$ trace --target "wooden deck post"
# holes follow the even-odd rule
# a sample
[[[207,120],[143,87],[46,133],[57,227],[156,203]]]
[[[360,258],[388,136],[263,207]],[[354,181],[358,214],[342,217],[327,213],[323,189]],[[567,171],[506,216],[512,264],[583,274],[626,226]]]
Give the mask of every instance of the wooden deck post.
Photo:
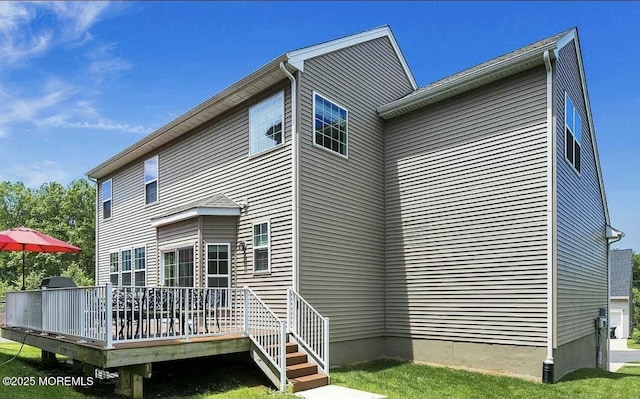
[[[51,366],[57,364],[57,360],[56,355],[55,353],[43,350],[41,352],[41,360],[44,366]]]
[[[152,363],[148,363],[142,364],[123,367],[118,368],[118,374],[119,376],[114,393],[122,395],[135,399],[143,399],[143,378],[150,378],[152,373]]]

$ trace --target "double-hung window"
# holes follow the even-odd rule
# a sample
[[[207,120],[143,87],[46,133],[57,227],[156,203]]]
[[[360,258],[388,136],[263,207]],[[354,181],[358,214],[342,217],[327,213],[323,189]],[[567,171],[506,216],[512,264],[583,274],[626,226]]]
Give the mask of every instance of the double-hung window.
[[[578,112],[567,93],[565,93],[565,158],[575,169],[580,174],[581,168],[581,118]]]
[[[146,258],[145,254],[146,250],[145,247],[139,247],[134,249],[134,257],[133,261],[134,265],[134,286],[146,286]]]
[[[258,273],[263,272],[270,272],[270,222],[262,222],[253,225],[253,264],[254,272]]]
[[[109,254],[110,258],[110,282],[114,285],[119,285],[119,272],[120,268],[119,257],[119,252],[113,252]]]
[[[121,285],[126,286],[131,286],[131,249],[121,250]]]
[[[347,109],[314,92],[314,100],[313,105],[314,111],[314,145],[321,147],[346,157],[348,156],[348,113]]]
[[[103,219],[110,219],[112,212],[112,180],[110,179],[103,182],[101,191],[102,195],[102,205]]]
[[[158,201],[158,156],[149,159],[144,162],[144,174],[145,196],[145,204],[152,204]]]
[[[283,143],[284,109],[284,92],[281,92],[250,108],[249,113],[249,137],[250,155],[254,155],[275,147]]]

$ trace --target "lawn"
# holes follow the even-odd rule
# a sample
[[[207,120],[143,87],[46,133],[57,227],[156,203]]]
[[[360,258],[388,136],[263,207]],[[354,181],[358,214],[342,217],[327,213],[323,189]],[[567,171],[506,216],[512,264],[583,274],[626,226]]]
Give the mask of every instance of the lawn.
[[[616,373],[592,369],[585,369],[570,374],[561,381],[552,385],[545,385],[516,378],[482,374],[462,370],[405,363],[389,360],[381,360],[355,367],[332,371],[332,383],[382,394],[392,398],[557,398],[637,398],[640,390],[640,367],[625,367]]]
[[[589,369],[572,373],[556,384],[546,385],[510,377],[490,375],[446,368],[420,365],[389,360],[381,360],[344,369],[332,370],[332,383],[382,394],[392,398],[564,398],[637,398],[640,391],[640,367],[627,366],[614,373]],[[255,398],[289,399],[297,397],[278,393],[269,387],[269,383],[247,356],[231,355],[195,360],[154,364],[153,377],[145,382],[145,397],[180,398],[228,398],[232,399]],[[0,347],[0,377],[63,376],[75,375],[71,367],[61,361],[58,367],[46,369],[40,364],[40,349],[25,346],[17,359],[8,364],[1,363],[13,357],[21,345],[13,343],[2,343]],[[38,398],[42,397],[73,398],[113,397],[113,381],[103,382],[96,380],[95,384],[89,388],[56,386],[17,387],[0,385],[0,398]]]
[[[633,339],[628,339],[627,342],[627,347],[631,349],[640,349],[640,340],[639,342],[640,336],[636,336],[639,338]]]

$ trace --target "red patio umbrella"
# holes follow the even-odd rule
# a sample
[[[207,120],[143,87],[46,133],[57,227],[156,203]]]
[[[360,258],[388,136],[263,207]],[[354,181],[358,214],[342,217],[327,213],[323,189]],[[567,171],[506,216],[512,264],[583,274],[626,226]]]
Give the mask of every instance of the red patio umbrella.
[[[25,290],[25,251],[34,252],[59,253],[59,252],[74,253],[80,252],[81,249],[65,242],[35,230],[23,227],[0,231],[0,251],[22,251],[22,290]]]

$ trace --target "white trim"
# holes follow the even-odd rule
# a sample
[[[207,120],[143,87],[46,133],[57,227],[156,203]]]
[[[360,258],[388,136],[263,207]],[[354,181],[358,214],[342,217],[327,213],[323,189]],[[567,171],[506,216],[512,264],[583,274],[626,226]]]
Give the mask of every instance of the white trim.
[[[312,134],[312,146],[315,147],[320,148],[333,154],[341,157],[348,160],[349,148],[349,112],[348,108],[344,106],[322,94],[314,90],[312,93],[312,124],[311,128]],[[346,129],[345,154],[342,154],[324,146],[316,143],[315,142],[316,131],[315,126],[316,102],[315,99],[317,95],[318,96],[327,101],[345,110],[346,114]]]
[[[113,216],[113,183],[112,178],[109,179],[102,182],[101,181],[100,200],[102,211],[103,221],[111,220]],[[106,183],[109,182],[110,188],[110,196],[108,200],[104,200],[104,184]],[[104,217],[104,203],[108,201],[112,202],[111,203],[110,206],[110,216],[107,218]]]
[[[133,272],[132,274],[133,268],[133,252],[131,247],[125,247],[119,249],[119,262],[120,266],[119,273],[119,277],[120,285],[125,286],[133,286],[133,278],[132,280]],[[123,269],[123,252],[129,251],[129,270],[125,272]],[[127,285],[124,284],[122,279],[123,273],[129,273],[130,277],[130,283]]]
[[[146,159],[143,163],[143,172],[144,192],[145,206],[153,205],[159,202],[159,155],[154,156]],[[151,181],[146,181],[146,163],[154,159],[155,159],[156,170],[155,171],[155,179],[149,180]],[[152,202],[147,202],[147,192],[146,187],[150,184],[156,182],[156,200]]]
[[[159,274],[160,278],[159,285],[165,287],[169,287],[165,285],[165,278],[164,273],[165,269],[164,260],[164,254],[173,252],[175,255],[175,262],[174,267],[176,273],[174,277],[175,279],[179,279],[179,271],[178,267],[179,263],[179,256],[178,251],[185,249],[191,249],[193,252],[193,285],[190,287],[196,287],[197,278],[196,273],[196,267],[197,263],[195,258],[196,250],[196,242],[191,244],[187,244],[183,245],[181,243],[177,243],[171,244],[171,247],[168,246],[159,248],[160,256],[160,267]],[[179,287],[177,286],[171,286],[174,287]]]
[[[132,271],[133,275],[132,280],[132,285],[136,287],[135,280],[135,276],[136,272],[144,271],[145,275],[145,280],[143,286],[147,286],[148,284],[148,255],[147,244],[141,244],[137,245],[132,245]],[[136,249],[141,249],[139,248],[144,248],[144,265],[145,265],[144,269],[135,269],[135,261],[136,260],[135,253]]]
[[[227,261],[228,262],[227,269],[228,269],[227,274],[227,282],[228,280],[227,288],[231,288],[231,267],[232,261],[231,263],[232,258],[231,253],[231,244],[227,242],[228,243],[213,243],[205,242],[205,260],[204,269],[205,287],[209,289],[208,280],[209,276],[215,276],[219,277],[225,275],[217,274],[209,274],[208,269],[208,263],[209,259],[208,256],[209,252],[207,247],[211,245],[220,246],[227,246],[227,252],[228,256]]]
[[[628,296],[611,296],[610,299],[613,300],[624,300],[629,301],[630,297]]]
[[[564,108],[563,113],[564,119],[563,124],[564,154],[564,158],[566,162],[570,165],[574,173],[581,177],[582,163],[582,150],[581,143],[578,143],[573,127],[569,129],[571,133],[574,143],[577,143],[580,148],[580,171],[576,167],[575,159],[576,155],[575,150],[575,144],[573,150],[574,162],[570,161],[567,157],[567,152],[566,137],[568,125],[567,124],[567,100],[571,101],[572,107],[574,114],[578,111],[574,103],[566,90],[564,92]],[[578,116],[582,119],[582,118],[578,112]],[[572,115],[574,119],[575,115]],[[581,134],[582,137],[582,131]]]
[[[601,199],[603,203],[603,208],[605,216],[605,221],[608,226],[610,223],[610,219],[607,202],[603,178],[601,170],[600,159],[595,133],[591,108],[587,89],[583,63],[577,31],[574,28],[574,40],[579,71],[582,88],[583,97],[586,110],[586,115],[589,128],[589,132],[591,140],[592,148],[594,152],[595,165],[600,189]]]
[[[387,25],[382,27],[377,28],[312,46],[286,53],[288,59],[288,63],[295,67],[302,72],[304,71],[304,61],[308,59],[316,57],[352,46],[383,37],[388,37],[395,52],[414,90],[418,88],[416,81],[399,47],[391,30]]]
[[[271,223],[270,219],[263,219],[261,220],[257,220],[252,223],[251,236],[252,240],[251,241],[252,267],[252,271],[254,275],[270,274],[271,272],[272,255],[271,246],[272,239],[271,228]],[[268,252],[268,262],[266,270],[256,270],[255,253],[255,249],[262,249],[266,247],[262,246],[256,247],[255,244],[255,226],[267,223],[268,244],[266,245]]]
[[[547,188],[546,215],[547,223],[546,246],[547,254],[546,277],[547,301],[546,305],[547,309],[546,353],[545,364],[554,364],[554,359],[553,354],[554,340],[553,287],[554,245],[555,238],[554,233],[554,210],[553,206],[554,192],[554,140],[555,136],[553,130],[553,71],[549,51],[543,52],[543,60],[545,65],[546,73],[546,137],[547,141],[546,152],[546,172]]]
[[[556,48],[557,47],[555,51],[559,51],[567,45],[573,40],[576,38],[576,30],[572,29],[570,32],[561,38],[557,40],[556,44]]]
[[[197,241],[191,240],[185,240],[183,241],[173,242],[169,244],[161,245],[163,246],[158,246],[158,251],[163,252],[165,252],[173,250],[182,248],[193,247],[195,248],[197,245]]]
[[[286,120],[285,111],[285,92],[286,91],[282,90],[275,94],[274,94],[250,107],[247,112],[248,113],[249,135],[249,146],[248,153],[250,158],[256,156],[257,156],[275,149],[283,147],[285,144],[285,124],[285,118]],[[251,152],[252,148],[251,113],[252,110],[264,103],[271,100],[280,95],[282,96],[282,101],[279,105],[280,111],[282,116],[281,139],[281,143],[277,144],[273,146],[257,152],[253,153]]]
[[[109,258],[108,267],[108,277],[109,281],[111,281],[111,277],[114,273],[118,276],[118,281],[113,285],[120,285],[120,271],[121,267],[120,260],[121,256],[120,253],[120,249],[116,249],[118,250],[112,250],[108,252],[108,260]],[[118,258],[117,265],[118,265],[118,269],[116,272],[112,272],[111,269],[112,264],[111,261],[111,256],[112,254],[116,254]]]
[[[171,215],[154,219],[150,223],[151,227],[157,227],[165,225],[200,216],[240,216],[240,208],[204,207],[196,207]]]

